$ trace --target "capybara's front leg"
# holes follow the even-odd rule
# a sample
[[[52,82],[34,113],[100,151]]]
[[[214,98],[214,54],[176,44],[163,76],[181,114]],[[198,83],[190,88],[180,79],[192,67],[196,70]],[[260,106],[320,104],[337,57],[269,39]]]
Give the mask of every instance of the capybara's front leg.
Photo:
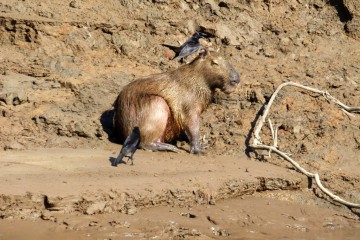
[[[204,153],[204,151],[201,146],[200,143],[200,138],[199,121],[200,115],[199,111],[196,111],[190,115],[188,119],[188,121],[185,127],[185,132],[187,136],[189,139],[191,147],[190,152],[190,153],[197,154]]]

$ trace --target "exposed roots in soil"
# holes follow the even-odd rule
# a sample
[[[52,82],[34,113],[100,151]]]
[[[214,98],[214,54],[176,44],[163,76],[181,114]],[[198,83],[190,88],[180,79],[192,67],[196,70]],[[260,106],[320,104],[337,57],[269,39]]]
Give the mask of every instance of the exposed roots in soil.
[[[271,120],[269,119],[269,124],[272,135],[273,141],[273,146],[266,145],[262,143],[260,136],[261,129],[265,122],[271,107],[277,95],[282,88],[286,86],[293,86],[305,89],[306,90],[317,93],[321,95],[327,100],[336,104],[344,111],[351,116],[354,116],[349,112],[360,113],[360,107],[350,107],[344,104],[337,99],[332,96],[327,92],[292,82],[287,82],[278,86],[269,101],[264,107],[264,112],[257,126],[254,131],[254,138],[252,148],[257,149],[264,149],[269,151],[269,155],[274,152],[289,162],[299,171],[305,175],[309,178],[313,179],[314,178],[316,182],[318,187],[327,195],[333,200],[346,206],[352,208],[360,208],[360,204],[352,203],[345,200],[336,195],[323,186],[318,173],[312,173],[308,171],[302,167],[286,153],[283,152],[278,149],[277,132],[277,128],[273,128]]]

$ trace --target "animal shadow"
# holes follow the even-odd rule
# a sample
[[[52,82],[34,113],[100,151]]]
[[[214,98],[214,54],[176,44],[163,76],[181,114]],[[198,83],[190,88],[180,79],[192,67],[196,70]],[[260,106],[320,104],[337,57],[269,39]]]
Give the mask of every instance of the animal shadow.
[[[102,126],[103,130],[108,136],[108,140],[113,143],[120,144],[121,142],[116,137],[116,136],[113,124],[114,110],[115,109],[111,109],[103,112],[100,118],[100,122]],[[117,159],[113,157],[109,157],[109,159],[108,159],[112,166],[116,160]],[[117,164],[126,164],[126,162],[122,160],[122,161]]]
[[[100,118],[100,122],[102,126],[104,132],[108,135],[108,139],[110,142],[117,143],[122,143],[116,137],[115,131],[113,123],[114,113],[115,113],[114,109],[110,109],[103,112]]]

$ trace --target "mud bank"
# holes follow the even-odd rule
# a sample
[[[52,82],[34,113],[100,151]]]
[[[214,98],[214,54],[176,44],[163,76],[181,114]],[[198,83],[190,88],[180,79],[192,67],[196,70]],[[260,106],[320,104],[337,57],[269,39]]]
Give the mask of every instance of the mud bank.
[[[309,188],[307,179],[295,172],[291,166],[274,156],[260,158],[249,149],[254,124],[275,88],[283,82],[292,81],[327,91],[342,102],[351,106],[360,106],[360,83],[359,0],[270,1],[266,0],[242,1],[193,0],[179,1],[114,0],[106,1],[23,1],[3,0],[0,4],[0,189],[0,240],[27,237],[31,228],[35,238],[47,238],[48,234],[55,238],[91,239],[156,238],[245,238],[254,239],[305,238],[350,239],[358,233],[359,213],[334,204],[313,186]],[[181,140],[176,144],[185,150],[179,154],[166,153],[136,152],[135,166],[121,165],[116,168],[110,167],[110,158],[116,156],[120,148],[113,133],[111,124],[112,104],[122,87],[135,78],[176,68],[180,63],[169,60],[173,53],[162,46],[163,43],[176,45],[201,27],[214,32],[215,38],[200,42],[204,47],[219,49],[240,74],[241,86],[231,95],[217,93],[209,109],[203,114],[201,124],[201,139],[208,156],[193,156],[188,154],[189,145]],[[360,116],[346,114],[332,104],[317,96],[295,89],[288,89],[279,96],[269,117],[279,130],[279,148],[291,154],[303,166],[310,171],[319,173],[325,186],[349,201],[360,202],[359,184]],[[265,126],[262,137],[263,142],[271,144],[271,131]],[[23,232],[13,227],[20,226]]]

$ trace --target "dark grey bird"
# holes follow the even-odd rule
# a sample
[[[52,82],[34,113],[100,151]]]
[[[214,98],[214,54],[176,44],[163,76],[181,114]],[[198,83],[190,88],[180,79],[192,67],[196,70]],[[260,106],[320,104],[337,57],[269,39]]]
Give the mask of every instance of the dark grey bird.
[[[208,34],[201,32],[197,32],[191,36],[187,41],[180,46],[178,47],[165,44],[161,44],[164,46],[169,48],[176,53],[174,57],[173,60],[181,60],[194,53],[199,50],[201,45],[200,46],[199,39],[201,38],[205,38],[209,37]]]
[[[116,166],[121,162],[122,162],[124,157],[128,157],[128,161],[131,160],[131,164],[133,165],[133,156],[138,147],[140,143],[140,131],[138,127],[134,127],[132,132],[126,139],[119,154],[117,158],[113,161],[112,166]]]

